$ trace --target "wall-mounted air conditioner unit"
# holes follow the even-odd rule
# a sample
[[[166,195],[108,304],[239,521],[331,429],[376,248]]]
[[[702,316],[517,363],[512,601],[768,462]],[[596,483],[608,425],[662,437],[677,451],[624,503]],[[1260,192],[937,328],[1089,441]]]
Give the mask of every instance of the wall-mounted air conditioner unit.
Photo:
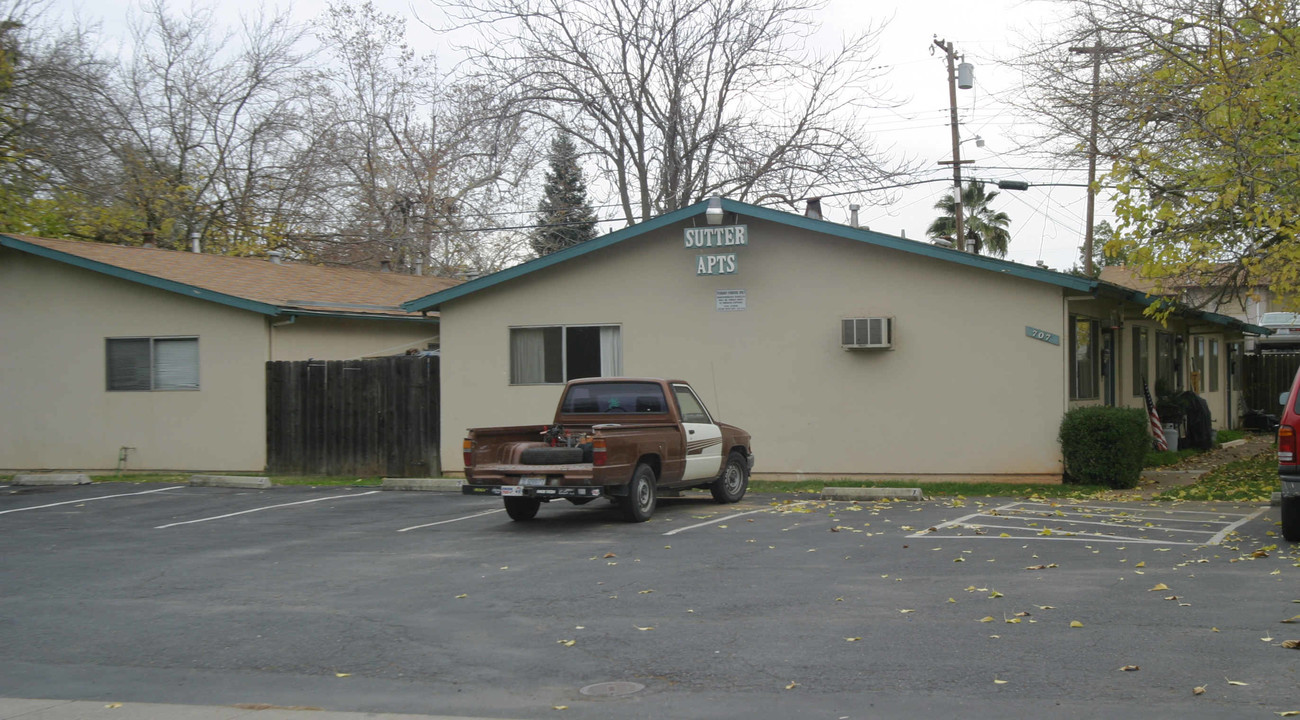
[[[867,318],[846,318],[841,320],[841,347],[847,349],[887,349],[892,347],[892,317],[869,317]]]

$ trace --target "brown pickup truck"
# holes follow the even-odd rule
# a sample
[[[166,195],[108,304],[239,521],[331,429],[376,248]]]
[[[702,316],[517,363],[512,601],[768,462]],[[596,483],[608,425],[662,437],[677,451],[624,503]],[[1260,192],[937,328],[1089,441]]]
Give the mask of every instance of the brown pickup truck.
[[[628,521],[642,522],[652,517],[659,492],[692,487],[709,488],[716,502],[737,503],[745,494],[754,460],[748,432],[714,421],[688,383],[672,380],[637,378],[590,378],[567,383],[551,426],[537,425],[471,429],[464,441],[465,482],[461,489],[465,495],[502,495],[508,515],[518,521],[533,519],[542,503],[561,498],[580,505],[602,497],[617,503]]]

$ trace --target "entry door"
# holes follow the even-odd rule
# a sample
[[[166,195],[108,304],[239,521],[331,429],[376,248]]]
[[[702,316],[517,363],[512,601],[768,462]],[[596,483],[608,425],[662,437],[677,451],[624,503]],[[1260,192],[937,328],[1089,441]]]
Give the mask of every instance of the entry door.
[[[719,474],[722,464],[722,441],[720,428],[714,423],[703,405],[687,385],[673,385],[673,391],[683,422],[683,430],[685,434],[686,458],[683,480],[703,480],[715,477]]]

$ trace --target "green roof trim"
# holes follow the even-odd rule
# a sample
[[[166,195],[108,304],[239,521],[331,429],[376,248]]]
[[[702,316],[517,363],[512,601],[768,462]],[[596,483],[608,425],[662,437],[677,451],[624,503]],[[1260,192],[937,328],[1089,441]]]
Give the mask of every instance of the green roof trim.
[[[440,318],[436,316],[405,314],[401,315],[347,312],[343,311],[316,311],[287,308],[282,308],[279,314],[284,317],[296,316],[307,317],[320,317],[340,319],[385,320],[422,323],[427,324],[439,324]]]
[[[106,275],[189,297],[270,316],[280,315],[280,310],[277,306],[229,295],[131,270],[33,244],[5,235],[0,235],[0,246],[12,249]]]
[[[1136,302],[1146,307],[1158,298],[1126,287],[1056,271],[974,254],[822,220],[723,198],[722,203],[725,212],[932,258],[1094,295],[1107,294]],[[554,265],[704,214],[709,202],[705,201],[543,257],[403,304],[403,309],[411,312],[437,310],[441,304]],[[1178,313],[1253,334],[1268,335],[1273,331],[1225,315],[1183,308]]]
[[[723,211],[838,237],[996,272],[1019,278],[1043,282],[1074,290],[1089,292],[1096,286],[1094,281],[1055,271],[972,254],[866,230],[723,198]],[[437,310],[441,304],[554,265],[704,214],[708,204],[704,201],[554,253],[403,304],[402,308],[410,312]]]
[[[1183,307],[1175,309],[1174,313],[1187,317],[1194,317],[1212,323],[1258,335],[1272,335],[1274,330],[1251,324],[1234,317],[1209,311],[1197,310]],[[1118,297],[1147,307],[1159,300],[1159,296],[1150,295],[1142,291],[1103,281],[1095,281],[1096,288],[1095,295],[1105,294]]]

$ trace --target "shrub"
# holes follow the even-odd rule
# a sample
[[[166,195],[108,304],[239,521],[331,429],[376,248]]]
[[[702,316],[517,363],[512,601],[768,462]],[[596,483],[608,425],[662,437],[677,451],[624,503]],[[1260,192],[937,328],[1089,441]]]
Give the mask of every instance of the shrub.
[[[1059,435],[1065,466],[1065,481],[1073,483],[1102,484],[1118,489],[1134,488],[1138,483],[1146,455],[1151,446],[1147,414],[1141,409],[1094,406],[1073,409],[1066,413],[1061,424]]]

